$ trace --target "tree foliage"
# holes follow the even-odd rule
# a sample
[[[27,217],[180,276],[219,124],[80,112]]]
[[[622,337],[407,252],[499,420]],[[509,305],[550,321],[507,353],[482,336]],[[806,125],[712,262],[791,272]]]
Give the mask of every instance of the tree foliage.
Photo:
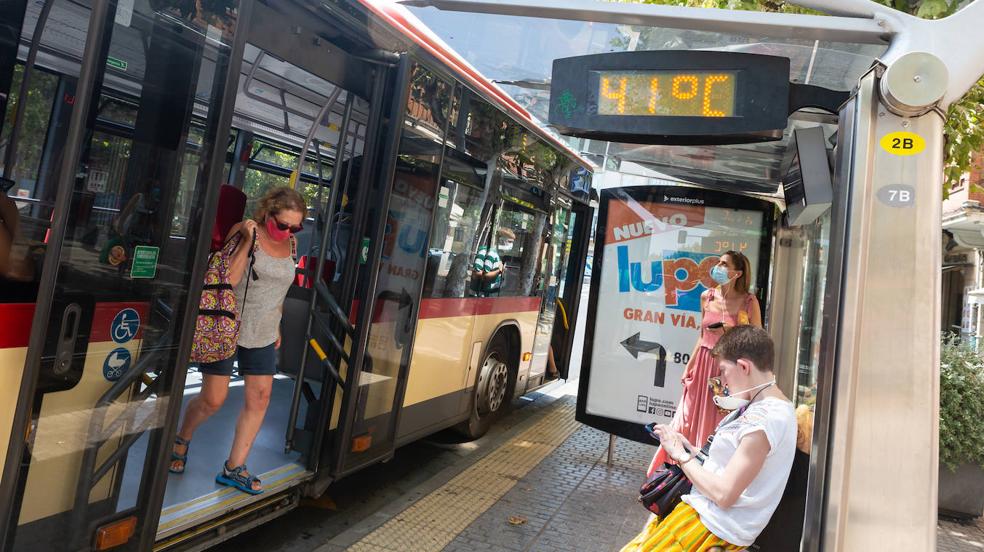
[[[17,169],[9,177],[15,180],[36,180],[44,145],[44,141],[51,111],[51,99],[54,95],[58,80],[48,73],[36,72],[27,89],[27,101],[23,114],[24,121],[21,126],[20,135],[14,160]],[[3,157],[14,124],[20,86],[23,73],[23,66],[19,65],[15,68],[7,110],[0,137],[0,168],[3,168]]]
[[[962,464],[974,464],[984,467],[984,419],[980,414],[984,406],[984,360],[972,347],[955,336],[945,336],[942,341],[940,355],[941,368],[940,381],[940,442],[939,451],[941,464],[953,471]]]
[[[949,107],[944,129],[945,137],[945,158],[944,195],[970,168],[975,154],[984,150],[984,106],[984,77],[967,92],[962,99]],[[693,7],[762,11],[784,13],[817,13],[780,0],[624,0],[628,2]],[[923,18],[933,19],[945,17],[954,13],[964,4],[961,0],[875,0],[897,10]]]

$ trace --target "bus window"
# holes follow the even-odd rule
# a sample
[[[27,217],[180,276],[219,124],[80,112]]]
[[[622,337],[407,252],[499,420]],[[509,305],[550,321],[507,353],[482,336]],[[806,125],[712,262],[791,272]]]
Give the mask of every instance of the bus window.
[[[290,151],[285,147],[274,145],[270,142],[255,140],[252,147],[253,154],[249,162],[244,183],[244,191],[249,199],[247,205],[246,216],[251,217],[257,202],[268,189],[280,186],[289,186],[290,180],[289,174],[296,169],[298,155]],[[301,176],[295,187],[304,197],[310,212],[315,212],[318,208],[317,202],[318,190],[316,181],[319,168],[312,155],[313,147],[305,162]],[[329,156],[322,150],[321,178],[323,182],[331,181],[332,167],[328,163]]]
[[[463,297],[469,273],[457,267],[469,265],[470,250],[479,221],[481,193],[475,189],[448,179],[443,183],[439,194],[437,219],[431,241],[429,253],[428,280],[425,284],[425,297]]]
[[[270,144],[257,141],[255,141],[253,148],[254,153],[251,161],[262,163],[266,163],[284,169],[292,171],[296,168],[298,155],[292,152],[288,152]],[[317,173],[317,163],[309,156],[304,164],[303,172],[313,175]]]
[[[505,151],[512,141],[509,133],[503,131],[510,127],[508,117],[498,109],[468,90],[462,93],[461,110],[456,125],[449,129],[448,140],[455,144],[455,148],[477,159],[490,163],[497,159],[501,152]],[[510,125],[516,129],[519,125]]]
[[[254,168],[247,168],[245,176],[245,180],[244,191],[248,198],[246,210],[246,216],[252,218],[258,202],[268,190],[276,187],[285,186],[289,186],[289,177],[258,170]]]
[[[411,84],[407,107],[407,119],[418,131],[433,136],[441,135],[450,115],[457,113],[457,95],[452,93],[452,87],[429,71],[422,70],[418,67],[414,71]]]
[[[481,189],[484,185],[486,166],[451,148],[446,148],[442,172],[442,183],[438,196],[435,225],[432,231],[428,256],[428,264],[423,297],[450,297],[459,298],[464,297],[469,281],[472,250],[484,203]]]
[[[52,193],[43,194],[45,183],[41,181],[43,156],[46,146],[47,129],[51,118],[58,78],[54,75],[43,71],[35,71],[27,89],[27,101],[17,143],[14,150],[8,150],[18,100],[17,96],[23,74],[23,65],[17,65],[15,71],[0,140],[0,170],[10,183],[0,208],[0,218],[3,222],[0,232],[0,278],[9,281],[0,286],[0,302],[33,302],[35,298],[34,282],[39,276],[37,269],[43,260],[43,245],[49,223]]]
[[[115,98],[108,97],[104,95],[100,101],[98,117],[102,120],[125,126],[131,128],[136,124],[137,108],[134,104]]]
[[[28,88],[23,124],[20,128],[16,151],[12,153],[15,169],[12,174],[5,167],[6,159],[9,154],[7,148],[19,99],[17,96],[23,74],[23,65],[18,65],[15,70],[7,109],[0,139],[0,167],[6,172],[5,176],[16,182],[8,195],[24,197],[33,197],[49,122],[58,79],[55,75],[41,71],[35,71]]]
[[[537,273],[541,241],[547,217],[545,213],[527,211],[506,200],[498,213],[496,230],[507,230],[515,237],[510,240],[500,240],[497,246],[499,256],[503,265],[503,281],[500,296],[528,296],[536,293]]]
[[[198,170],[203,139],[202,128],[198,126],[191,126],[188,137],[188,144],[181,170],[180,183],[175,199],[175,211],[172,221],[171,236],[186,236],[193,206],[192,199],[198,176]]]

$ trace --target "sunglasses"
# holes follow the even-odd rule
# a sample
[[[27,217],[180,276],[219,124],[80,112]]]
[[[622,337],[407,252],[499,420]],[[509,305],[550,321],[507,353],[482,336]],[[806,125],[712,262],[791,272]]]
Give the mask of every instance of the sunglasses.
[[[277,228],[281,231],[289,231],[295,235],[303,230],[303,224],[293,226],[283,223],[275,216],[272,216],[273,220]]]

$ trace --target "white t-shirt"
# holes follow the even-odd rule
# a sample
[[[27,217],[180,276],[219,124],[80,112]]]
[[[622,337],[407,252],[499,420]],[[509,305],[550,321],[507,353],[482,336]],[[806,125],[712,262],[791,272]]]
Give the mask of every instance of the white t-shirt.
[[[718,428],[703,468],[715,473],[722,473],[744,437],[757,431],[763,431],[770,445],[770,450],[760,471],[731,508],[721,508],[694,487],[691,493],[682,497],[683,501],[692,506],[698,514],[703,525],[715,535],[734,545],[751,546],[769,521],[783,494],[790,472],[795,452],[797,431],[794,409],[790,402],[772,397],[767,397],[753,403],[738,419]]]

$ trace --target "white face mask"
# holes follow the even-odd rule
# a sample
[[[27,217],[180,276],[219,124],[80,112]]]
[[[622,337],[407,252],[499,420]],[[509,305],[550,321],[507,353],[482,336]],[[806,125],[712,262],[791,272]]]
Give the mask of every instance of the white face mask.
[[[715,395],[712,399],[716,406],[722,409],[729,410],[734,410],[745,407],[750,403],[750,399],[743,399],[730,394],[728,395]],[[735,393],[735,395],[766,388],[775,384],[775,380]]]
[[[500,242],[499,247],[499,249],[506,250],[511,250],[513,246],[513,241],[509,240],[510,241],[504,241]]]

